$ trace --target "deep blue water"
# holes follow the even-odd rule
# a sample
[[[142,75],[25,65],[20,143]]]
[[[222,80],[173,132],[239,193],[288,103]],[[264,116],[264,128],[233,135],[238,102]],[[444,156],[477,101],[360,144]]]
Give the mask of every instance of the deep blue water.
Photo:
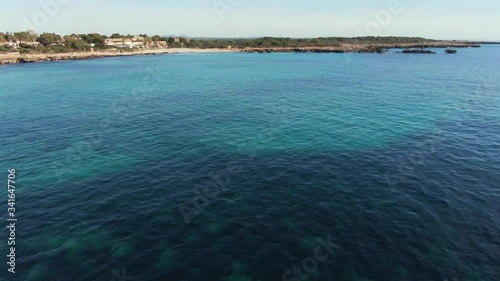
[[[484,46],[480,49],[460,49],[458,55],[346,54],[184,54],[58,62],[0,67],[0,169],[5,184],[9,167],[17,170],[17,275],[7,273],[7,230],[1,231],[2,280],[86,280],[255,281],[282,280],[397,281],[416,280],[500,281],[500,46]],[[6,226],[7,184],[1,187],[1,218]],[[315,255],[315,250],[329,239],[330,248],[322,248],[320,254],[329,256],[322,262]]]

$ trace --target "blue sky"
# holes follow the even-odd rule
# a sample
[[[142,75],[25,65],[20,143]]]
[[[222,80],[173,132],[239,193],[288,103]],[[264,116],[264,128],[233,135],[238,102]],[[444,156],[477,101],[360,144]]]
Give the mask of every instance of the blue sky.
[[[166,35],[173,34],[193,36],[223,37],[274,36],[301,37],[376,35],[413,36],[442,39],[500,40],[500,0],[455,1],[447,0],[369,0],[347,1],[325,0],[180,0],[174,1],[162,0],[20,0],[16,1],[3,1],[0,22],[0,31],[17,31],[30,27],[38,32],[54,32],[63,34],[96,32],[110,34],[114,32],[136,34],[142,33]],[[44,12],[42,3],[52,3],[51,8]],[[398,9],[388,9],[389,5],[393,5]]]

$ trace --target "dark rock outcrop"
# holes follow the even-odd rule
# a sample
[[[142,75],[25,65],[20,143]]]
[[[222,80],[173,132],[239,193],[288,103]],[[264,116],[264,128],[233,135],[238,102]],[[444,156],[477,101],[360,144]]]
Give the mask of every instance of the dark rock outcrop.
[[[435,54],[437,53],[430,50],[418,49],[413,50],[407,49],[408,50],[403,50],[402,53],[407,54]]]

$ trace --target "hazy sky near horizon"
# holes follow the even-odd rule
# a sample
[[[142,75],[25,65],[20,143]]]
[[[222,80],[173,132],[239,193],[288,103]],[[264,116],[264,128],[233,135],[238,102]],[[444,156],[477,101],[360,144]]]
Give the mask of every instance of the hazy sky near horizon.
[[[2,15],[0,19],[0,31],[17,31],[25,29],[34,29],[38,32],[54,32],[62,34],[97,32],[110,35],[115,32],[129,34],[187,35],[194,37],[241,37],[274,36],[299,37],[380,35],[381,36],[416,36],[440,39],[500,40],[500,0],[455,1],[449,0],[366,0],[351,1],[317,0],[187,0],[179,1],[155,0],[20,0],[16,1],[2,1]],[[400,9],[389,11],[388,4],[395,1],[399,3]],[[48,9],[44,12],[43,3],[64,3]],[[391,14],[390,21],[386,16],[376,19],[381,10]]]

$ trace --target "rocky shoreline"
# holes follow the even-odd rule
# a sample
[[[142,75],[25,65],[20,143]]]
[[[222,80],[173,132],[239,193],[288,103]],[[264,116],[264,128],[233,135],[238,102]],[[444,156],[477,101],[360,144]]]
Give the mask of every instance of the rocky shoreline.
[[[165,54],[184,53],[242,52],[251,53],[289,53],[293,52],[298,53],[384,53],[390,49],[415,49],[438,48],[461,48],[482,47],[475,43],[447,41],[433,41],[431,42],[424,42],[417,44],[340,44],[336,46],[322,47],[264,47],[239,49],[235,48],[217,49],[172,48],[170,49],[156,49],[150,50],[129,52],[111,51],[82,52],[66,53],[32,54],[9,53],[5,54],[0,54],[0,64],[33,63],[39,62],[69,60],[77,60],[124,56],[151,55]]]
[[[255,53],[273,53],[277,52],[288,53],[293,52],[304,53],[308,52],[315,53],[384,53],[391,49],[416,49],[439,48],[478,48],[482,46],[474,43],[462,42],[439,41],[437,42],[427,42],[416,44],[344,44],[336,46],[326,47],[282,47],[260,48],[246,48],[240,51],[242,52]]]
[[[4,64],[33,63],[53,61],[76,60],[81,60],[103,58],[109,57],[132,56],[142,56],[166,54],[185,53],[197,53],[230,52],[234,52],[234,50],[220,49],[200,49],[178,48],[171,48],[169,49],[155,49],[143,51],[124,52],[114,51],[106,51],[84,52],[60,53],[34,54],[26,54],[14,53],[0,54],[0,65]]]

